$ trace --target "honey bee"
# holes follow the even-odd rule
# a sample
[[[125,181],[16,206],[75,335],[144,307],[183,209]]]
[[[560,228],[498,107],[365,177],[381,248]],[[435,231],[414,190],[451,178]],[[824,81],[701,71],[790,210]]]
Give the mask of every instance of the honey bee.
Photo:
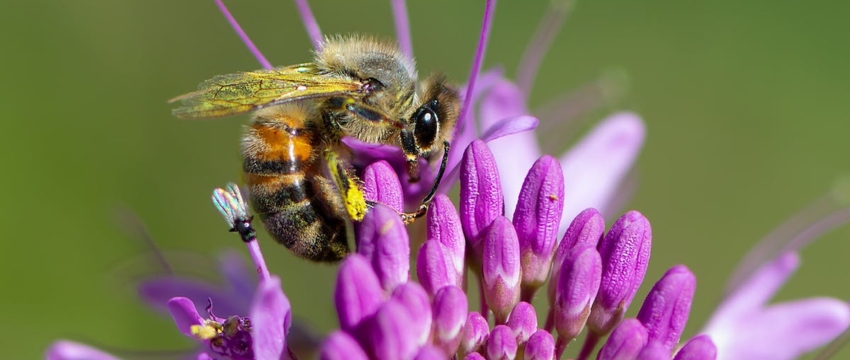
[[[436,160],[436,154],[443,154],[435,183],[417,211],[399,214],[407,224],[424,214],[435,193],[445,169],[452,131],[457,123],[460,102],[458,92],[447,84],[444,77],[437,74],[418,84],[414,61],[391,43],[357,36],[328,38],[311,62],[272,69],[217,76],[202,83],[197,91],[177,97],[183,105],[172,112],[180,118],[202,118],[221,117],[252,112],[253,118],[242,139],[243,172],[253,208],[270,234],[278,241],[302,257],[316,261],[339,261],[349,252],[346,224],[362,220],[371,204],[365,200],[360,182],[350,164],[350,153],[341,142],[342,137],[350,136],[369,143],[389,144],[400,148],[405,155],[409,180],[418,181],[420,159]]]

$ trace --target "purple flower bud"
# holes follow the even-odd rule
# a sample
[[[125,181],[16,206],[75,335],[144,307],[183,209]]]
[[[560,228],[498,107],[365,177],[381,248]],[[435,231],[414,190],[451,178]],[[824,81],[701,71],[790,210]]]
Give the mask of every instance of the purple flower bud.
[[[519,300],[521,276],[519,253],[519,245],[514,228],[507,218],[499,215],[483,233],[482,272],[484,295],[487,304],[494,314],[497,324],[504,324],[509,313]]]
[[[372,359],[408,359],[413,357],[419,348],[418,341],[418,329],[410,325],[410,313],[406,306],[397,300],[391,298],[379,308],[373,317],[365,319],[353,334]]]
[[[386,205],[398,212],[403,212],[403,197],[402,188],[398,176],[390,164],[383,160],[372,163],[363,169],[362,179],[365,199]]]
[[[595,248],[587,247],[583,249],[574,249],[564,262],[558,279],[553,279],[557,284],[554,306],[552,308],[554,325],[560,339],[567,340],[576,338],[584,327],[590,314],[591,307],[599,289],[601,278],[601,258]]]
[[[677,265],[668,270],[649,292],[636,318],[641,321],[648,331],[650,339],[661,343],[666,348],[668,355],[677,344],[687,323],[696,285],[695,275],[684,265]]]
[[[523,299],[529,302],[533,295],[534,291],[544,283],[549,275],[553,253],[557,240],[557,234],[564,205],[564,178],[559,162],[554,158],[547,155],[536,161],[526,177],[519,194],[519,199],[513,217],[513,221],[520,244],[522,275]]]
[[[651,228],[649,222],[643,215],[636,211],[630,211],[623,215],[613,224],[611,229],[605,236],[598,246],[602,262],[602,275],[600,287],[597,297],[593,305],[588,323],[589,329],[600,336],[607,334],[622,318],[634,297],[644,277],[649,260],[651,247]]]
[[[410,254],[409,238],[406,228],[397,212],[382,204],[378,204],[368,212],[359,226],[358,237],[359,243],[357,252],[369,259],[382,286],[387,291],[392,291],[397,285],[407,282],[409,278]]]
[[[417,340],[417,345],[421,345],[427,342],[429,336],[431,331],[432,315],[430,300],[424,289],[414,281],[399,285],[393,292],[391,298],[396,300],[403,304],[409,313],[405,325],[413,329]]]
[[[418,280],[432,298],[437,291],[446,286],[461,286],[461,280],[456,273],[454,265],[448,255],[448,249],[438,241],[431,240],[427,240],[422,245],[417,255],[416,266]]]
[[[532,334],[525,345],[524,353],[524,360],[550,360],[554,358],[555,348],[555,344],[554,339],[550,333],[544,330],[538,330]]]
[[[605,230],[605,225],[604,218],[596,209],[588,208],[577,215],[569,226],[555,252],[552,265],[551,276],[548,286],[548,297],[551,307],[553,306],[555,297],[555,290],[564,259],[567,257],[571,250],[575,248],[596,247]]]
[[[433,343],[444,351],[444,354],[456,354],[461,340],[461,332],[467,319],[467,311],[468,307],[467,296],[459,287],[453,286],[446,286],[437,292],[433,300]]]
[[[503,215],[504,202],[496,162],[488,147],[483,141],[475,140],[469,145],[464,154],[462,161],[460,177],[460,215],[462,227],[467,240],[472,244],[474,259],[480,259],[481,250],[481,242],[479,235],[499,216]]]
[[[475,352],[467,354],[464,358],[464,360],[487,360],[484,356],[479,353]]]
[[[372,267],[366,258],[358,254],[351,254],[345,259],[340,267],[334,294],[334,299],[341,329],[351,333],[363,319],[375,313],[383,301],[383,292],[378,279]]]
[[[646,346],[641,350],[636,359],[637,360],[671,360],[670,350],[664,345],[657,341],[650,339]]]
[[[512,330],[505,325],[497,325],[491,332],[489,339],[486,346],[487,354],[487,359],[494,360],[513,360],[516,356],[518,348],[517,342]]]
[[[428,344],[419,349],[413,360],[443,360],[447,359],[447,354],[442,351],[439,347]]]
[[[510,313],[506,323],[507,326],[512,329],[517,339],[517,343],[521,346],[527,341],[532,334],[538,330],[537,316],[534,307],[526,302],[522,301],[516,304]]]
[[[688,341],[678,352],[674,358],[674,360],[715,360],[717,357],[717,349],[711,338],[707,335],[699,335]]]
[[[648,341],[648,333],[646,328],[636,319],[625,319],[616,327],[600,350],[597,356],[597,360],[634,359],[646,345]]]
[[[445,246],[447,251],[445,255],[451,259],[458,278],[462,278],[464,267],[464,258],[466,245],[460,219],[456,209],[450,199],[445,194],[438,194],[434,199],[429,207],[427,215],[427,240],[436,240]]]
[[[461,333],[461,341],[459,351],[460,355],[464,355],[476,352],[480,350],[482,345],[486,343],[489,337],[490,331],[488,322],[480,313],[473,311],[468,314]]]
[[[321,347],[319,356],[319,360],[368,360],[368,357],[357,341],[348,334],[340,330],[338,330],[328,335]]]

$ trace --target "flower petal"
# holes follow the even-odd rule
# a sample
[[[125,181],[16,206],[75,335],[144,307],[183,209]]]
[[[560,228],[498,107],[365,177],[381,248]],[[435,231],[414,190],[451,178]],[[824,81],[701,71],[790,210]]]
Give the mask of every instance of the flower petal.
[[[176,297],[182,297],[190,299],[194,303],[203,306],[211,299],[215,307],[217,313],[226,314],[238,314],[245,313],[249,307],[246,294],[236,293],[232,290],[221,288],[197,279],[167,276],[143,281],[138,286],[137,291],[142,300],[152,308],[164,311],[168,311],[167,303],[169,299]],[[202,311],[203,307],[196,310]]]
[[[845,302],[829,298],[809,298],[797,301],[783,303],[771,306],[758,313],[740,318],[734,327],[727,328],[722,331],[708,332],[717,347],[718,359],[729,360],[757,359],[788,360],[796,358],[829,342],[850,326],[850,306]]]
[[[253,329],[252,333],[254,354],[256,360],[279,360],[285,348],[286,335],[291,325],[291,308],[288,300],[281,289],[280,279],[272,275],[269,279],[259,284],[251,306],[250,317]]]
[[[493,152],[502,175],[501,181],[506,198],[506,217],[512,217],[523,180],[531,165],[540,155],[538,141],[534,132],[530,131],[537,127],[539,120],[529,115],[525,102],[526,97],[516,85],[506,79],[500,79],[482,101],[480,112],[480,121],[483,134],[481,138],[489,143]],[[511,135],[503,139],[497,139],[496,134],[503,136]]]
[[[598,125],[560,159],[564,173],[566,202],[561,224],[561,232],[565,231],[571,219],[583,209],[594,207],[604,214],[608,210],[603,208],[615,193],[621,181],[626,175],[634,162],[642,146],[645,136],[645,126],[640,117],[632,113],[620,113],[607,118]]]
[[[53,343],[48,349],[45,354],[45,360],[118,360],[120,359],[107,353],[90,346],[75,342],[66,340],[60,340]]]
[[[200,325],[203,321],[194,304],[190,299],[183,297],[175,297],[167,301],[167,306],[178,329],[182,333],[193,338],[196,337],[192,334],[191,327],[194,325]]]
[[[533,116],[529,115],[522,115],[518,116],[505,118],[497,122],[487,129],[481,134],[480,139],[485,142],[491,143],[499,139],[509,136],[528,132],[535,129],[539,125],[539,120]],[[538,155],[540,151],[536,152],[527,151],[516,144],[515,140],[512,136],[510,143],[513,148],[513,153],[525,153],[521,160],[536,159],[531,155]],[[511,165],[518,165],[518,162],[512,162]]]
[[[249,298],[253,293],[257,286],[257,276],[239,252],[231,250],[222,253],[219,258],[219,268],[230,289],[231,293],[235,293],[233,298],[245,299]],[[241,313],[247,309],[248,304],[246,300],[245,304],[246,308],[239,309],[232,314]],[[216,309],[220,305],[216,302]]]
[[[720,304],[709,322],[708,329],[717,326],[723,326],[730,321],[734,322],[750,313],[758,311],[767,303],[784,284],[790,275],[794,273],[799,266],[799,256],[794,252],[787,252],[765,264],[757,270]]]

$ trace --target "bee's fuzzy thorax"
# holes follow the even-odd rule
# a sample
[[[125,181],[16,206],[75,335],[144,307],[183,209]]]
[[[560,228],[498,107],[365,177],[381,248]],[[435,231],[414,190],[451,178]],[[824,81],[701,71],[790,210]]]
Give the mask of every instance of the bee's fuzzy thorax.
[[[315,63],[327,69],[346,69],[350,70],[374,68],[376,62],[383,62],[387,65],[400,65],[400,69],[385,68],[384,70],[390,72],[392,76],[405,76],[411,79],[416,79],[417,75],[415,61],[401,52],[395,42],[370,36],[358,35],[350,35],[346,36],[339,35],[326,37],[320,50],[315,53]],[[403,73],[397,73],[392,70],[403,70]]]

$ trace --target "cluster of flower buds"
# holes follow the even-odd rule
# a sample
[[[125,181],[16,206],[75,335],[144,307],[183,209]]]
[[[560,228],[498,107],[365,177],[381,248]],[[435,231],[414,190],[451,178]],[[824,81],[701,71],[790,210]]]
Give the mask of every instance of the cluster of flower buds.
[[[437,195],[428,212],[426,237],[415,256],[415,271],[418,282],[410,281],[410,239],[398,213],[403,202],[398,178],[390,165],[379,161],[364,169],[364,182],[367,198],[378,203],[357,228],[358,251],[343,261],[336,284],[335,300],[341,329],[330,335],[320,351],[322,359],[442,359],[457,355],[461,358],[514,359],[560,359],[567,345],[587,327],[590,331],[578,358],[588,358],[605,335],[615,332],[601,350],[599,359],[671,359],[688,317],[695,286],[695,278],[685,266],[674,266],[652,289],[636,319],[622,320],[646,273],[652,238],[649,221],[640,213],[632,210],[619,217],[606,234],[603,216],[593,208],[581,212],[572,222],[559,242],[557,234],[564,200],[563,173],[557,160],[545,155],[534,164],[525,179],[512,221],[503,215],[503,199],[496,162],[484,141],[474,141],[465,151],[460,167],[460,197],[459,212],[446,195]],[[712,342],[705,336],[694,338],[676,355],[676,359],[714,359]],[[469,311],[465,280],[467,268],[477,275],[481,287],[482,311]],[[538,325],[538,313],[530,302],[547,281],[548,309],[544,326]]]

